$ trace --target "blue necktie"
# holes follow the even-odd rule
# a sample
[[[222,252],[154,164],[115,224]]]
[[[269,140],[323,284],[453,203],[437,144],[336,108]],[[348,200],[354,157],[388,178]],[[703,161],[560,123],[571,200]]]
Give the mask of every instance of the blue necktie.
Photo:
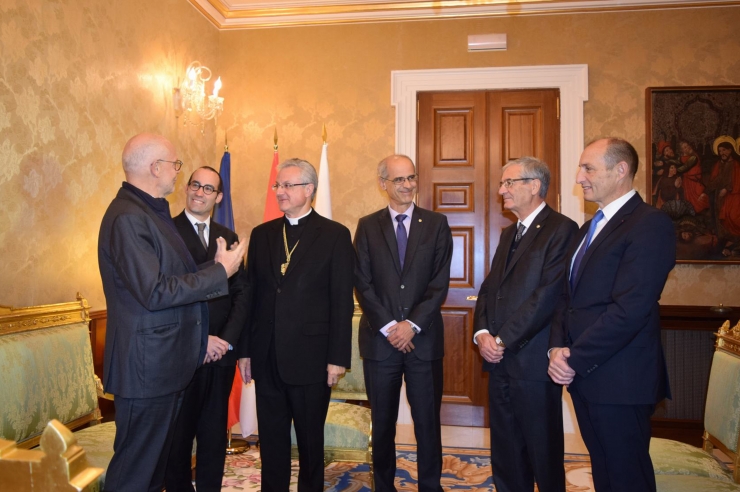
[[[603,211],[598,210],[592,219],[587,236],[586,237],[578,251],[574,260],[570,278],[570,283],[572,289],[582,260],[593,238],[597,225],[604,216]]]
[[[408,240],[406,228],[404,227],[403,222],[408,216],[404,214],[400,214],[396,216],[396,221],[398,222],[396,236],[397,234],[397,243],[401,269],[403,269],[405,256]]]

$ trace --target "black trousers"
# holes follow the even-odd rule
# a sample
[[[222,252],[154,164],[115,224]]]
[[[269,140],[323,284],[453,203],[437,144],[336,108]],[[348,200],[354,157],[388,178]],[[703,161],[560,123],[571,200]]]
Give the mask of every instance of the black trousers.
[[[114,396],[116,432],[114,443],[114,453],[107,471],[105,485],[105,492],[161,492],[164,486],[165,471],[176,420],[181,403],[183,391],[154,398],[139,399]]]
[[[321,492],[324,487],[324,425],[326,418],[332,389],[324,382],[305,385],[290,385],[283,382],[279,375],[274,359],[274,348],[268,366],[267,374],[255,380],[256,403],[262,463],[262,492],[285,492],[289,490],[291,467],[291,421],[295,428],[299,454],[299,465],[298,492]]]
[[[443,378],[443,360],[424,361],[417,358],[413,351],[407,354],[395,350],[388,359],[381,361],[365,359],[363,363],[367,394],[371,405],[374,483],[377,492],[396,491],[394,483],[396,470],[395,435],[402,380],[406,380],[406,391],[414,424],[414,431],[417,442],[418,490],[426,492],[441,492],[442,452],[440,418]]]
[[[619,405],[597,404],[588,401],[572,385],[570,390],[581,434],[590,454],[593,480],[596,492],[656,492],[654,469],[649,453],[651,430],[650,418],[655,408],[653,404],[637,405]]]
[[[185,391],[181,408],[176,424],[166,472],[165,480],[167,492],[195,492],[191,480],[191,454],[194,438],[197,438],[196,465],[196,484],[198,492],[219,492],[221,488],[226,454],[227,436],[228,401],[235,373],[235,367],[206,364],[196,371],[193,379]]]
[[[491,451],[491,460],[494,484],[498,492],[532,492],[536,480],[539,492],[565,492],[564,447],[562,401],[562,387],[550,381],[530,381],[511,378],[502,367],[489,372],[489,396]]]

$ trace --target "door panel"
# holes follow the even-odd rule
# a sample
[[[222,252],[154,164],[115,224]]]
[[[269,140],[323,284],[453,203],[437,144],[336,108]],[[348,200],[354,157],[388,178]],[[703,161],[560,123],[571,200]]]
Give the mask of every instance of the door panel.
[[[489,268],[502,229],[511,223],[512,215],[502,210],[501,200],[497,193],[503,165],[510,160],[531,154],[548,162],[556,180],[559,133],[556,111],[558,90],[543,91],[490,91],[435,93],[420,93],[417,166],[420,176],[418,202],[420,206],[445,214],[451,227],[454,247],[451,269],[450,291],[442,310],[445,328],[444,390],[441,423],[449,425],[488,426],[487,374],[482,371],[482,359],[472,341],[475,298]],[[557,189],[553,189],[556,182],[552,183],[547,203],[557,206]]]

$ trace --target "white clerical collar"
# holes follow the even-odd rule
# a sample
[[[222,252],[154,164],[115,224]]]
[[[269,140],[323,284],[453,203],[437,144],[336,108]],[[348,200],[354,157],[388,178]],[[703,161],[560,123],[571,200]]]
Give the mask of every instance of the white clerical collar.
[[[198,227],[195,225],[198,223],[205,223],[206,225],[206,229],[210,229],[210,225],[211,217],[209,216],[204,220],[202,220],[193,216],[187,209],[184,209],[185,214],[188,219],[194,227]]]
[[[546,202],[543,201],[537,208],[524,219],[519,221],[525,227],[524,234],[528,231],[532,223],[539,214],[546,206]]]
[[[298,225],[300,219],[301,219],[308,216],[313,210],[311,207],[308,212],[305,214],[301,216],[296,218],[292,218],[285,216],[285,217],[289,222],[290,225]]]

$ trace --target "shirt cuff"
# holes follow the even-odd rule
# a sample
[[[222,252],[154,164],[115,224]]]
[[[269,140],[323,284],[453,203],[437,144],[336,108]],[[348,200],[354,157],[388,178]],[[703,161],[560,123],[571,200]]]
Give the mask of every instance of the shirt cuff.
[[[481,329],[474,333],[473,340],[474,344],[478,345],[477,340],[477,336],[482,333],[489,333],[488,330],[484,329]]]
[[[380,329],[380,332],[387,338],[389,334],[388,331],[390,328],[396,324],[398,323],[394,320],[395,321],[392,321],[387,324]]]

